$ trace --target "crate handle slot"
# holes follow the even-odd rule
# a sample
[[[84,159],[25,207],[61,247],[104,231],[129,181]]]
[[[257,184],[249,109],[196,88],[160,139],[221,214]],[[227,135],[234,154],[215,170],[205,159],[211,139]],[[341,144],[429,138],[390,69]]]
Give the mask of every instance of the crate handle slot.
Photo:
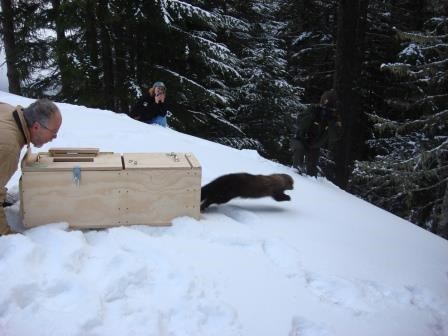
[[[50,156],[55,157],[94,157],[98,156],[99,150],[98,148],[50,148],[49,151]]]
[[[53,157],[53,162],[94,162],[94,158],[92,157],[55,157],[54,159]]]

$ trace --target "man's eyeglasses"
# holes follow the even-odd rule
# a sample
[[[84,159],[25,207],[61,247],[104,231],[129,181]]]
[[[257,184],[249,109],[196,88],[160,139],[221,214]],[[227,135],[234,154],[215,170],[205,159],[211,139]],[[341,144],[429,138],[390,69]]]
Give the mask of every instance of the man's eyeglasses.
[[[43,128],[47,130],[53,134],[55,136],[57,135],[58,131],[58,130],[51,129],[42,124],[43,123],[38,122],[39,125]]]

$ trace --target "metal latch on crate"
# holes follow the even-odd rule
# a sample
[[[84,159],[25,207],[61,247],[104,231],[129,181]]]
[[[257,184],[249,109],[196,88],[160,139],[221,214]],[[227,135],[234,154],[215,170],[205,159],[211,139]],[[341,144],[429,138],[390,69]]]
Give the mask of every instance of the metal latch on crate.
[[[77,166],[73,167],[72,171],[73,177],[72,175],[73,181],[76,185],[77,186],[79,186],[81,181],[81,167]]]
[[[171,152],[172,153],[167,153],[166,155],[171,158],[173,158],[171,159],[175,162],[180,162],[180,158],[178,157],[177,153]]]

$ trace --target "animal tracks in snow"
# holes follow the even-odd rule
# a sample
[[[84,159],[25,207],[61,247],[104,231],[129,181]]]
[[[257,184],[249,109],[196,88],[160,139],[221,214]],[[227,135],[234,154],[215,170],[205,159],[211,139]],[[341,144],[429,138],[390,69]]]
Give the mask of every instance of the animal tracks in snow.
[[[116,335],[189,335],[206,336],[216,334],[217,329],[225,335],[241,335],[241,325],[238,314],[233,307],[222,300],[213,281],[202,278],[194,267],[185,267],[171,253],[161,253],[158,246],[173,238],[148,235],[137,230],[119,229],[84,234],[56,229],[43,228],[32,231],[26,236],[19,236],[0,245],[0,273],[6,284],[19,284],[4,288],[0,293],[0,327],[21,328],[23,334],[46,335],[45,329],[36,328],[32,321],[39,321],[49,329],[53,328],[54,334],[64,335],[64,330],[57,329],[58,324],[81,335],[108,335],[112,329]],[[29,280],[17,278],[15,271],[20,275],[27,275]],[[17,270],[17,265],[25,265],[23,270]],[[30,320],[26,317],[35,314],[35,319]],[[53,320],[65,322],[53,325]],[[60,249],[65,253],[58,253]]]
[[[260,220],[259,215],[258,215],[251,211],[249,211],[237,206],[227,205],[221,207],[220,212],[225,215],[237,222],[250,225],[258,223]]]
[[[401,306],[408,308],[411,307],[415,309],[432,315],[435,327],[439,329],[444,328],[440,321],[446,320],[448,316],[448,307],[444,307],[428,290],[414,286],[406,286],[395,288],[382,285],[373,281],[355,280],[350,280],[333,276],[324,276],[313,273],[306,272],[304,276],[306,286],[310,287],[314,294],[322,300],[334,305],[340,306],[344,308],[352,311],[355,316],[358,316],[375,313],[379,306],[386,308]]]
[[[236,248],[250,248],[263,254],[268,261],[288,280],[300,286],[310,289],[310,293],[323,303],[350,311],[354,317],[365,317],[376,314],[383,314],[391,310],[396,311],[410,309],[417,313],[429,314],[432,321],[431,329],[434,331],[434,335],[443,335],[448,333],[448,324],[443,321],[448,321],[448,307],[444,307],[432,294],[429,290],[415,286],[390,286],[377,282],[368,280],[347,278],[313,272],[311,266],[305,267],[301,261],[300,250],[277,238],[267,239],[258,235],[251,225],[262,219],[248,211],[239,209],[233,206],[226,206],[218,212],[210,215],[223,218],[216,218],[215,223],[220,223],[224,226],[233,226],[232,230],[216,230],[213,236],[209,236],[212,242],[222,244]],[[327,329],[298,317],[293,320],[290,335],[331,335]]]
[[[294,316],[291,323],[291,328],[289,332],[288,336],[330,336],[332,335],[325,327],[298,316]]]
[[[262,245],[262,249],[265,254],[271,262],[275,264],[277,268],[283,272],[288,278],[294,277],[300,275],[302,267],[300,261],[299,256],[299,252],[295,249],[284,242],[277,240],[272,239],[263,241]]]
[[[360,317],[387,311],[391,309],[412,309],[416,312],[430,314],[432,321],[432,327],[435,335],[443,335],[448,333],[448,315],[448,307],[442,305],[429,290],[415,286],[404,285],[399,287],[385,285],[374,281],[358,279],[352,279],[313,272],[310,267],[306,268],[302,264],[299,250],[280,239],[265,239],[256,235],[256,231],[251,229],[251,225],[255,225],[261,220],[258,215],[235,206],[226,205],[220,209],[220,213],[227,218],[227,222],[235,226],[235,235],[232,239],[223,237],[218,237],[217,241],[228,244],[232,242],[234,246],[259,248],[265,256],[281,274],[291,281],[300,282],[314,295],[322,302],[348,310],[356,317]],[[311,322],[298,317],[293,320],[290,335],[331,335],[326,329],[315,325]]]

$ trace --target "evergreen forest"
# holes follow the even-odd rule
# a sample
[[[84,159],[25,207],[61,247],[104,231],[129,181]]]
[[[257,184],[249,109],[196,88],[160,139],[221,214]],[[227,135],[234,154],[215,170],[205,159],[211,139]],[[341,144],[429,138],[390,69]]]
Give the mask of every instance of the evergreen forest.
[[[5,55],[10,92],[28,97],[47,97],[55,101],[88,106],[128,114],[138,97],[156,81],[165,82],[172,116],[168,119],[170,127],[182,132],[237,148],[257,150],[263,157],[291,166],[291,138],[295,132],[298,115],[310,104],[318,103],[323,91],[334,88],[338,95],[337,108],[342,117],[343,134],[336,148],[322,148],[319,166],[320,173],[342,188],[444,238],[448,238],[448,4],[446,0],[187,0],[1,0],[1,48]]]

